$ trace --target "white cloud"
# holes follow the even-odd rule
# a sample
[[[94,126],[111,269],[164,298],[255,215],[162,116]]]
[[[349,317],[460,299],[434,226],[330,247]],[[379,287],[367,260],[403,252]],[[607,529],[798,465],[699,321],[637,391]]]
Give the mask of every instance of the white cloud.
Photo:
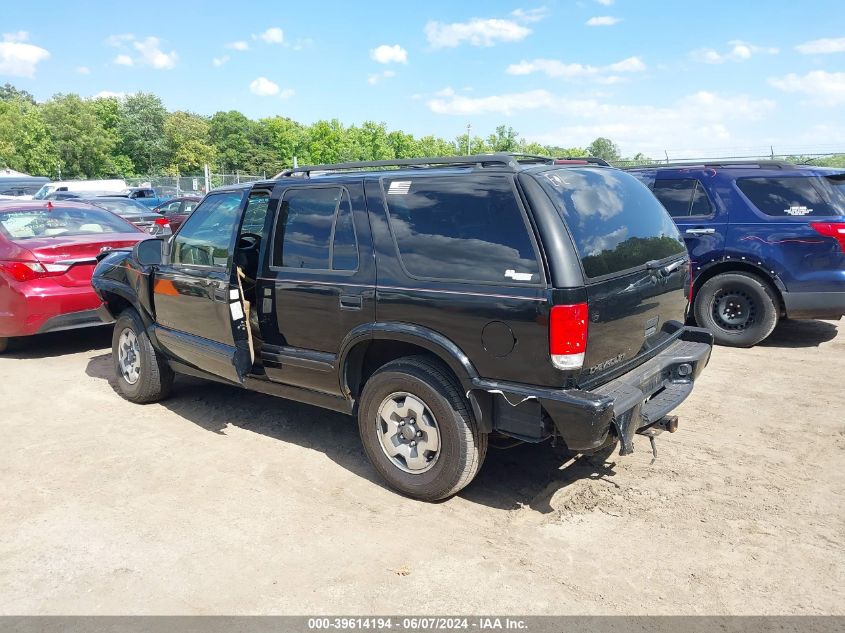
[[[586,25],[589,26],[611,26],[621,22],[621,18],[616,17],[612,16],[597,16],[591,18],[587,20]]]
[[[750,122],[762,120],[776,107],[774,101],[763,99],[753,99],[745,95],[728,97],[705,91],[694,93],[668,104],[654,105],[628,105],[602,102],[596,99],[574,99],[568,94],[555,94],[543,89],[474,98],[458,95],[430,99],[426,104],[435,113],[462,116],[491,115],[506,116],[522,113],[548,113],[567,121],[567,125],[536,136],[532,139],[545,143],[564,146],[586,145],[599,136],[610,137],[622,147],[657,155],[665,148],[677,148],[680,138],[689,145],[689,153],[694,153],[699,148],[735,140],[734,130],[744,131]]]
[[[295,90],[293,89],[284,89],[279,92],[279,97],[282,99],[286,99],[290,98],[295,95]]]
[[[228,49],[240,51],[245,51],[249,49],[249,44],[245,41],[236,41],[228,43],[225,45]]]
[[[645,71],[647,67],[639,57],[634,56],[609,65],[600,67],[575,63],[566,63],[559,60],[538,58],[530,61],[524,60],[517,64],[512,64],[507,67],[506,73],[513,75],[526,75],[541,72],[548,76],[568,79],[585,78],[590,78],[602,83],[617,83],[623,79],[611,73],[632,73]]]
[[[105,98],[109,98],[122,99],[126,96],[126,92],[116,92],[105,90],[99,92],[91,97],[94,99]]]
[[[121,34],[111,35],[106,38],[105,43],[106,45],[117,48],[122,47],[135,39],[135,35],[130,33]]]
[[[271,96],[279,94],[280,88],[277,84],[263,76],[257,78],[250,83],[249,88],[252,93],[259,96]]]
[[[711,48],[704,48],[695,50],[690,53],[691,58],[696,61],[712,64],[721,64],[730,61],[744,61],[749,59],[756,54],[777,54],[779,49],[771,47],[764,47],[758,46],[739,40],[733,40],[728,42],[729,48],[726,52],[721,53]]]
[[[613,4],[614,0],[595,0],[597,3],[603,6],[610,6]]]
[[[119,54],[114,58],[113,63],[117,65],[128,66],[133,66],[134,62],[132,58],[128,55],[124,54]]]
[[[90,70],[91,69],[86,66],[80,66],[76,68],[76,72],[79,74],[86,75],[90,74]]]
[[[383,44],[370,51],[370,57],[375,61],[382,64],[395,63],[407,64],[407,51],[399,45],[391,45]]]
[[[808,96],[810,101],[828,106],[833,106],[845,103],[845,72],[828,72],[821,70],[815,70],[801,76],[793,73],[780,77],[773,77],[768,80],[769,84],[778,89],[787,92],[804,94]]]
[[[222,66],[227,63],[230,59],[230,55],[222,55],[224,56],[212,58],[212,62],[213,66],[218,67]]]
[[[380,73],[368,75],[367,83],[371,85],[375,85],[381,81],[395,76],[395,72],[391,70],[386,70]]]
[[[424,31],[429,44],[434,48],[444,48],[457,47],[465,42],[474,46],[492,46],[500,42],[514,42],[522,40],[532,32],[529,28],[511,20],[490,18],[486,19],[474,18],[466,22],[448,24],[430,20],[425,26]]]
[[[24,31],[19,31],[14,33],[4,33],[0,42],[0,75],[8,75],[24,77],[34,77],[38,64],[50,58],[50,53],[45,49],[35,45],[27,43],[28,33]]]
[[[825,38],[809,41],[801,44],[795,47],[797,51],[803,54],[827,54],[845,52],[845,37],[840,38]]]
[[[541,21],[550,15],[547,7],[541,7],[527,10],[519,8],[511,12],[511,16],[516,20],[527,23],[532,23]]]
[[[178,56],[175,51],[165,52],[161,50],[161,43],[158,37],[150,36],[142,40],[136,41],[132,44],[140,55],[139,62],[161,70],[171,69],[175,66]]]
[[[269,44],[282,44],[284,40],[284,34],[282,29],[278,27],[270,27],[262,33],[251,36],[255,40],[259,39]]]

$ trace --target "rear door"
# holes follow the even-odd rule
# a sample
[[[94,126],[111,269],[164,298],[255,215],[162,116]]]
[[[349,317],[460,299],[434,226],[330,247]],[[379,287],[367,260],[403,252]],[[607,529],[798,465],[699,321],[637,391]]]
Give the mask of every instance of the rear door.
[[[588,309],[588,337],[584,363],[578,380],[580,385],[590,387],[642,362],[673,339],[684,319],[687,300],[685,288],[689,278],[688,256],[678,230],[666,211],[644,185],[631,175],[615,169],[595,167],[551,169],[538,174],[538,178],[555,203],[570,233],[580,260],[586,285]]]
[[[267,377],[273,381],[336,395],[340,393],[336,364],[343,339],[351,330],[375,320],[375,272],[369,223],[362,182],[346,179],[340,183],[279,186],[274,193],[279,203],[268,251],[262,259],[262,271],[256,285],[256,301],[262,342],[261,358]]]
[[[694,267],[703,267],[710,263],[721,260],[725,252],[725,246],[728,229],[727,213],[720,211],[708,194],[704,182],[699,178],[683,172],[678,173],[659,171],[652,187],[653,192],[675,222],[681,233],[691,258],[691,262]],[[712,172],[708,170],[706,178],[712,178]]]
[[[194,367],[234,382],[239,382],[251,366],[251,361],[243,302],[233,268],[235,237],[247,196],[248,189],[210,193],[171,241],[168,261],[155,270],[152,283],[154,308],[157,327],[156,334],[160,343],[174,358]]]

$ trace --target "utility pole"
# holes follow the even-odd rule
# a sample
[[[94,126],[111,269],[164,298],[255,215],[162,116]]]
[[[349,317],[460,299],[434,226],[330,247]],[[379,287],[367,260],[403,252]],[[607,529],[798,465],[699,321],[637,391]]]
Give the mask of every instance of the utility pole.
[[[472,127],[471,123],[467,123],[467,155],[471,155],[471,135],[470,137]]]

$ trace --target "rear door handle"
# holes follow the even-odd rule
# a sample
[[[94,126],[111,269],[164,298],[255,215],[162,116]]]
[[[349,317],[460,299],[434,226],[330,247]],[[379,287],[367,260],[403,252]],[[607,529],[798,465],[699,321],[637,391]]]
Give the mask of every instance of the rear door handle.
[[[344,310],[358,310],[362,309],[363,302],[361,296],[340,295],[339,300],[340,308]]]
[[[685,233],[694,235],[705,234],[713,234],[717,231],[713,228],[689,228],[691,229],[686,229]]]

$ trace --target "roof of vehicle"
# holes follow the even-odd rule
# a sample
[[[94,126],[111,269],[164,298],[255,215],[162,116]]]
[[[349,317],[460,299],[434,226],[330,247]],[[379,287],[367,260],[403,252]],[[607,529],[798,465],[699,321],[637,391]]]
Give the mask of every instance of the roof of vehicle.
[[[659,164],[624,168],[626,171],[640,172],[674,171],[687,172],[704,171],[721,172],[728,172],[734,175],[773,177],[787,175],[791,172],[813,175],[831,175],[832,173],[845,172],[845,169],[828,168],[806,164],[795,164],[782,161],[762,160],[745,160],[741,161],[686,162]]]

